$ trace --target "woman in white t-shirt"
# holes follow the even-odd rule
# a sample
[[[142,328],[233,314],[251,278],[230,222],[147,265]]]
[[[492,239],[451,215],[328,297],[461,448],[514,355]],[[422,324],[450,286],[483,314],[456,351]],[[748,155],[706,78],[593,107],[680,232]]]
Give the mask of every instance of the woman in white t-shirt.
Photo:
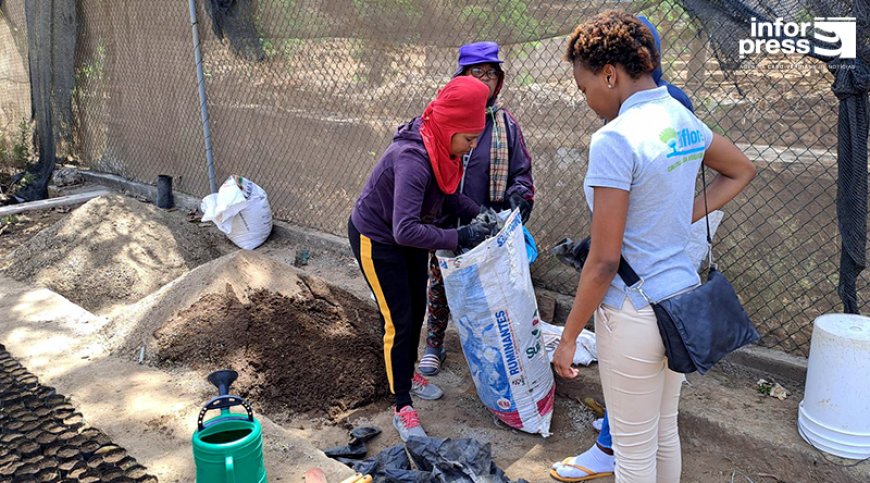
[[[753,164],[730,141],[714,133],[668,93],[666,87],[657,87],[651,73],[659,60],[652,34],[635,16],[619,11],[607,11],[578,26],[569,38],[566,59],[572,63],[575,80],[591,109],[608,123],[592,136],[584,190],[592,213],[590,250],[554,361],[556,374],[569,379],[578,374],[571,364],[577,337],[588,319],[594,315],[600,371],[616,460],[617,483],[680,482],[681,460],[677,420],[679,395],[684,376],[669,370],[652,307],[635,291],[629,290],[616,274],[621,254],[644,280],[644,292],[654,300],[662,300],[698,285],[701,279],[685,251],[691,223],[705,216],[704,199],[695,196],[695,182],[701,162],[719,173],[706,189],[708,210],[718,210],[740,193],[756,174]],[[567,458],[550,474],[560,481],[583,481],[584,469]]]

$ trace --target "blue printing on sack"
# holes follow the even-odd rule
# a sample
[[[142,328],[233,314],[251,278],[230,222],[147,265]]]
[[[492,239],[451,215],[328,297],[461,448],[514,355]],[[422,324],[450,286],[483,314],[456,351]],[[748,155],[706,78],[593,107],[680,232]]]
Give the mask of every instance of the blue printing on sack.
[[[450,278],[457,277],[454,283],[466,289],[465,295],[457,312],[465,314],[456,323],[462,339],[462,348],[465,355],[481,401],[488,407],[505,411],[515,411],[516,407],[511,395],[511,389],[508,374],[509,368],[505,366],[501,353],[484,342],[489,341],[497,344],[515,356],[513,345],[513,335],[510,331],[506,314],[500,317],[495,314],[466,310],[475,307],[489,307],[480,279],[478,267],[473,265],[453,273]],[[510,408],[499,407],[498,401],[510,401]]]

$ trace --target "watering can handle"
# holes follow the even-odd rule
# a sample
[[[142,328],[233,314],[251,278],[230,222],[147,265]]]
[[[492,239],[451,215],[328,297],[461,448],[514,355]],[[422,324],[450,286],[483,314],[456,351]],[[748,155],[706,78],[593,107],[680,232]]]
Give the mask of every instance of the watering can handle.
[[[233,456],[230,455],[225,457],[226,477],[226,483],[236,483],[234,471],[234,461]]]
[[[224,395],[213,398],[202,407],[198,417],[198,431],[201,431],[207,427],[212,425],[218,422],[222,422],[234,420],[243,420],[253,422],[254,420],[252,409],[248,402],[238,396],[230,395]],[[235,406],[241,406],[247,411],[247,416],[235,415],[214,418],[206,422],[204,417],[209,410],[227,409]]]

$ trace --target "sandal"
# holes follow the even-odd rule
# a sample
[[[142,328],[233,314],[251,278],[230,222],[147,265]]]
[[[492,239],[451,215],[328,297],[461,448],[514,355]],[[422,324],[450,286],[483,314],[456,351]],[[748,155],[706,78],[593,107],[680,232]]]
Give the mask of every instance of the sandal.
[[[431,352],[428,348],[426,353],[421,359],[418,366],[418,372],[426,376],[433,376],[438,374],[442,365],[446,359],[446,350],[442,348],[439,353]]]
[[[554,479],[561,482],[570,483],[582,482],[605,477],[612,476],[614,472],[599,472],[597,473],[585,467],[571,463],[570,463],[575,457],[569,457],[564,459],[561,463],[554,464],[550,471],[550,476]],[[560,475],[557,470],[562,467],[566,467],[583,472],[585,476],[570,477]]]

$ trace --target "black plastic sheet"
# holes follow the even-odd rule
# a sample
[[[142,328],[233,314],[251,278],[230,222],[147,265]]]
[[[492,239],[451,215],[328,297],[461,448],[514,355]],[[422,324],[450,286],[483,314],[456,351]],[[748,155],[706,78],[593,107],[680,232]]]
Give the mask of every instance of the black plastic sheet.
[[[474,439],[411,438],[405,445],[397,445],[387,449],[374,457],[352,464],[353,469],[359,473],[372,475],[374,482],[416,483],[452,483],[469,482],[510,483],[512,482],[495,463],[492,458],[490,445],[481,443]],[[516,483],[526,482],[518,479]]]

